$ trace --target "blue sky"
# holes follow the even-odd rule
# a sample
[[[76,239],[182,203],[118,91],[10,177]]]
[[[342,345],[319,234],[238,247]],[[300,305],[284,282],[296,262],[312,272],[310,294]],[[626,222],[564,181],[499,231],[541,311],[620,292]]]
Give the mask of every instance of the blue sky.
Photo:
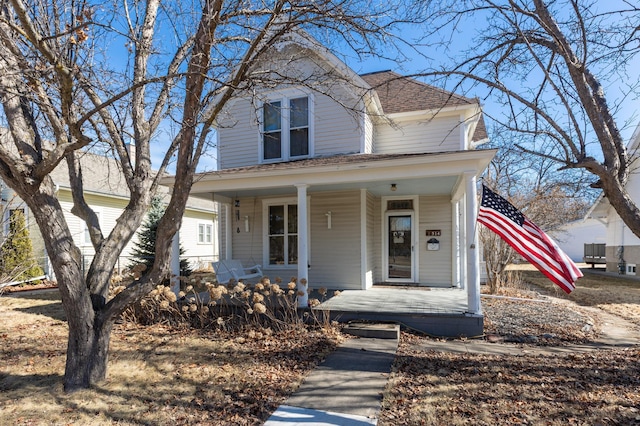
[[[340,46],[331,46],[337,56],[358,73],[366,73],[390,69],[401,74],[419,73],[432,66],[446,62],[446,56],[435,48],[421,48],[422,55],[416,54],[412,46],[408,45],[401,46],[400,52],[392,48],[380,46],[381,55],[389,58],[370,57],[362,60],[353,53],[346,49],[340,49]],[[616,120],[621,129],[625,141],[629,140],[639,118],[636,112],[640,110],[640,99],[630,97],[621,102],[622,90],[625,86],[626,82],[614,79],[606,81],[607,76],[600,76],[604,85],[609,105],[612,106],[620,103],[621,107],[616,113]],[[476,96],[480,98],[486,111],[491,115],[499,115],[501,106],[494,102],[492,98],[486,96],[487,91],[479,87],[460,94],[471,97]],[[460,33],[448,46],[451,51],[462,51],[471,35]],[[203,171],[214,169],[216,152],[211,150],[203,156],[199,170]],[[420,35],[418,30],[406,26],[401,34],[409,43]],[[408,58],[401,62],[392,59],[400,54]],[[640,58],[637,58],[635,69],[640,69]],[[464,31],[473,32],[475,28],[469,27]],[[628,121],[632,122],[626,128],[622,126]]]

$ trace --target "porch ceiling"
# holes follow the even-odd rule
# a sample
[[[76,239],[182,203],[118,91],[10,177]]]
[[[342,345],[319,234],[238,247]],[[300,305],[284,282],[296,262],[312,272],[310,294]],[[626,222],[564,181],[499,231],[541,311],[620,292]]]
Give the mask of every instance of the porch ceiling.
[[[340,156],[333,158],[311,159],[288,163],[268,164],[206,173],[197,176],[190,195],[209,199],[214,198],[220,200],[249,196],[283,195],[295,193],[297,185],[308,185],[308,193],[317,192],[366,189],[376,196],[397,196],[418,194],[425,195],[442,195],[454,193],[464,173],[473,173],[477,176],[483,172],[495,154],[495,150],[477,150],[456,152],[402,155],[366,155]],[[163,183],[171,185],[172,181],[169,177]],[[391,184],[396,184],[396,190],[392,191]]]
[[[429,195],[436,195],[451,194],[458,180],[458,176],[443,176],[441,177],[433,177],[426,180],[424,178],[396,179],[384,179],[380,181],[368,182],[345,182],[334,184],[323,184],[311,185],[308,189],[308,193],[331,191],[353,190],[366,189],[376,196],[399,196],[416,194]],[[296,190],[293,184],[287,186],[230,190],[220,190],[215,192],[216,198],[221,197],[232,199],[238,197],[280,196],[293,194]],[[198,196],[204,196],[211,200],[211,192],[191,194]],[[392,182],[396,184],[396,190],[392,192],[391,187]]]

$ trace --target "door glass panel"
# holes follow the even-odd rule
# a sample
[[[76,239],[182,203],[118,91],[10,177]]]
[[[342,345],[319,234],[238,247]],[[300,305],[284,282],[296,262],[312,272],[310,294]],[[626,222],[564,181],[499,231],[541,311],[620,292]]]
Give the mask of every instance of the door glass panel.
[[[404,216],[393,216],[389,217],[388,227],[389,231],[388,240],[388,263],[389,267],[388,274],[389,279],[397,278],[408,279],[412,279],[412,246],[411,223],[411,215]]]

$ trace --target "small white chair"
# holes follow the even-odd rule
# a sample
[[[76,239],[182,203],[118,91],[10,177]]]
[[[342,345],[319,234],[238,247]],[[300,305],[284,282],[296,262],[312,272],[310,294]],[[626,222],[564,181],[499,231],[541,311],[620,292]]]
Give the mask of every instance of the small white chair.
[[[228,283],[231,279],[235,279],[236,281],[245,280],[249,280],[255,278],[262,278],[263,274],[261,269],[261,265],[254,265],[250,267],[243,267],[241,260],[223,260],[216,262],[211,262],[215,272],[217,281],[222,284]]]

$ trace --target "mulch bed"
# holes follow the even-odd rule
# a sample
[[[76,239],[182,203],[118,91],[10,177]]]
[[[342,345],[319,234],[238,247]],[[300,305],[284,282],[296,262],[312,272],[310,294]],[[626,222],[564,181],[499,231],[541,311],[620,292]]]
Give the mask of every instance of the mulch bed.
[[[493,342],[524,343],[549,346],[562,346],[570,344],[578,344],[591,342],[596,338],[599,331],[599,323],[598,318],[574,305],[561,301],[555,301],[547,298],[543,299],[491,298],[484,297],[482,301],[484,316],[484,327],[486,339]]]
[[[5,293],[13,293],[40,290],[57,288],[57,282],[45,280],[38,284],[26,284],[11,286],[0,288],[0,293],[4,292]]]

